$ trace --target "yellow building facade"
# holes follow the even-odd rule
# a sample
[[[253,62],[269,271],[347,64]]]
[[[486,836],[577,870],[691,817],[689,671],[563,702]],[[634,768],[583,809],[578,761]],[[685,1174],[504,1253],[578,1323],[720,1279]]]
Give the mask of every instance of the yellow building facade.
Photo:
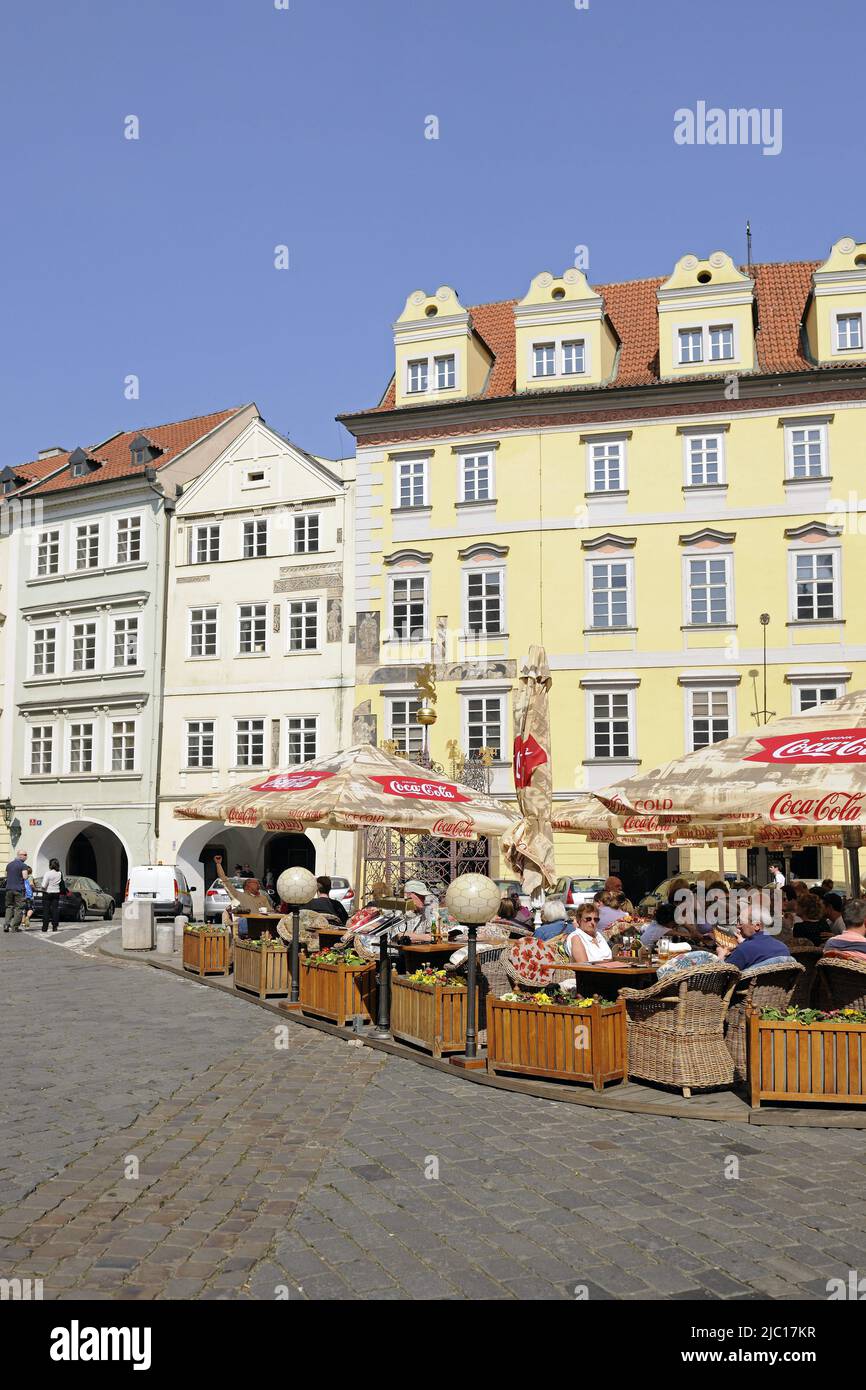
[[[700,746],[861,687],[866,681],[866,650],[861,597],[866,581],[866,502],[862,498],[866,436],[866,245],[845,236],[824,261],[737,267],[725,252],[681,256],[669,277],[592,287],[580,270],[534,276],[523,299],[465,308],[452,288],[412,293],[394,327],[395,375],[377,407],[341,417],[357,440],[355,734],[417,750],[423,741],[414,682],[419,665],[435,664],[439,703],[429,751],[442,763],[451,739],[469,753],[494,747],[493,791],[511,796],[511,693],[530,643],[544,644],[552,670],[551,712],[555,796],[563,801]],[[635,891],[673,871],[716,862],[708,850],[658,855],[559,836],[556,848],[559,873],[621,872]],[[803,874],[843,876],[841,855],[808,850],[794,865]],[[767,865],[738,850],[738,868],[762,874]]]

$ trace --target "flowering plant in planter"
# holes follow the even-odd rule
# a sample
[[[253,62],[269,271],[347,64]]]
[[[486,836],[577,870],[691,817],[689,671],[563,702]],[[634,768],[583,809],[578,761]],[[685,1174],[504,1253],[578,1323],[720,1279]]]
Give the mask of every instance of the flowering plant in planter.
[[[866,1023],[866,1011],[852,1008],[846,1008],[828,1011],[811,1008],[789,1007],[785,1009],[770,1008],[761,1010],[759,1017],[763,1021],[774,1021],[796,1023],[807,1025],[826,1022],[842,1024],[862,1025]]]
[[[307,959],[306,964],[312,967],[326,964],[333,965],[345,964],[351,966],[367,964],[358,953],[353,950],[337,951],[333,949],[326,949],[310,955]]]
[[[253,939],[241,938],[243,944],[255,950],[260,950],[264,947],[284,951],[288,949],[287,945],[283,941],[264,935],[259,939]]]
[[[428,965],[422,967],[405,977],[408,982],[433,986],[446,984],[459,988],[466,988],[465,980],[447,972],[444,968],[436,968]]]
[[[224,925],[217,923],[187,923],[184,927],[184,932],[197,933],[206,931],[213,932],[228,933],[229,928]]]
[[[563,990],[557,986],[551,986],[538,993],[530,993],[519,991],[506,993],[500,997],[506,1002],[519,1003],[527,1003],[544,1006],[546,1005],[567,1006],[575,1008],[585,1008],[597,1003],[602,1007],[616,1007],[616,1002],[597,996],[579,996],[576,991]]]

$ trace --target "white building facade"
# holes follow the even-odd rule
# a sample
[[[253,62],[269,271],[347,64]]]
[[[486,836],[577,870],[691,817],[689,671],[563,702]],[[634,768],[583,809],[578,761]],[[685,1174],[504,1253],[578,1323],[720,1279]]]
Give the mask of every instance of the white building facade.
[[[176,820],[173,809],[197,796],[338,751],[350,743],[354,677],[354,632],[346,622],[354,614],[353,565],[354,460],[330,461],[314,458],[256,418],[203,474],[183,489],[174,512],[169,566],[160,784],[159,859],[178,864],[196,890],[205,891],[214,877],[214,856],[220,853],[229,872],[237,865],[249,866],[261,880],[297,863],[321,873],[352,876],[354,847],[350,834],[311,830],[303,836]]]

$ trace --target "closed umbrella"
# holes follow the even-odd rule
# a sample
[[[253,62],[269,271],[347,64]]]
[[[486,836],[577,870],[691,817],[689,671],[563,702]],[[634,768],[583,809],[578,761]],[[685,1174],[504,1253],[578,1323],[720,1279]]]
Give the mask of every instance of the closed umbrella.
[[[524,892],[535,895],[556,882],[551,814],[552,804],[552,784],[549,692],[552,681],[544,647],[532,645],[513,695],[514,748],[513,761],[514,784],[521,818],[503,838],[503,853],[511,872],[520,877]]]

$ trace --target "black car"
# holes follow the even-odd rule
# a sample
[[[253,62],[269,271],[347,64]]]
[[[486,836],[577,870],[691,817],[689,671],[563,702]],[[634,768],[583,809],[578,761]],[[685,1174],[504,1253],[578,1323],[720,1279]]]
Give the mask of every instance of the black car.
[[[87,920],[87,906],[81,894],[67,887],[65,892],[61,890],[59,905],[59,917],[62,922],[83,922]],[[34,886],[33,898],[31,903],[34,919],[41,922],[42,916],[42,893],[40,887]],[[5,893],[6,881],[5,876],[0,876],[0,916],[5,909]]]

